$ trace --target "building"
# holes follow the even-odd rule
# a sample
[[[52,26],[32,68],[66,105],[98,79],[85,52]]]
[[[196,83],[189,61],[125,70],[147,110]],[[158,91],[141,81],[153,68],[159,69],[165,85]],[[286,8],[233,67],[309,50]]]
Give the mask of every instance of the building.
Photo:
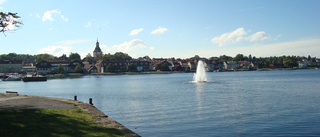
[[[80,64],[83,69],[84,65],[82,62],[83,61],[75,60],[70,61],[64,60],[47,60],[49,61],[42,60],[42,61],[36,64],[36,67],[37,73],[41,74],[56,73],[58,72],[58,69],[60,65],[63,67],[63,71],[66,72],[75,72],[75,68]]]
[[[301,61],[303,62],[299,62],[299,68],[307,68],[309,64],[310,66],[311,62],[309,61]]]
[[[229,70],[237,70],[239,67],[238,63],[235,61],[226,61],[228,62],[224,62],[224,69]]]
[[[21,60],[0,60],[0,73],[7,73],[20,72],[22,69],[23,65],[23,61]]]
[[[51,73],[51,67],[52,67],[51,63],[48,62],[44,60],[42,60],[42,61],[36,64],[37,73],[40,74],[46,74]]]
[[[95,50],[94,48],[93,55],[93,57],[102,57],[103,54],[99,45],[99,43],[97,39]]]

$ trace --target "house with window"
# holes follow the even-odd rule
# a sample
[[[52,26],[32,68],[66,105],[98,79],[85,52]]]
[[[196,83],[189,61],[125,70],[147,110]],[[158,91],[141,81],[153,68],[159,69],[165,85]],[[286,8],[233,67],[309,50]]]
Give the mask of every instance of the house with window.
[[[22,70],[23,62],[22,60],[0,60],[0,73],[9,73],[20,72]]]
[[[51,71],[52,66],[51,63],[50,63],[47,61],[44,60],[40,61],[40,62],[36,64],[36,69],[38,74],[46,74],[51,73],[52,69]]]
[[[133,64],[137,67],[137,71],[139,72],[144,71],[148,71],[152,69],[150,69],[151,65],[151,62],[146,60],[130,60],[128,64],[129,66],[129,64]]]
[[[83,65],[82,61],[76,60],[69,61],[67,60],[50,60],[46,61],[44,60],[36,64],[36,69],[39,74],[41,74],[56,73],[58,71],[58,67],[61,65],[63,68],[65,72],[75,72],[75,69],[80,63],[81,67],[84,67],[84,63]]]
[[[187,60],[181,60],[181,65],[183,69],[183,71],[190,71],[189,61]]]
[[[307,68],[310,63],[311,65],[311,62],[309,61],[301,61],[303,62],[299,62],[299,68]]]
[[[224,69],[229,70],[237,70],[239,67],[238,63],[235,61],[226,61],[228,62],[224,62]]]
[[[154,64],[153,66],[153,70],[169,71],[172,71],[172,64],[165,60],[166,61],[160,61]]]

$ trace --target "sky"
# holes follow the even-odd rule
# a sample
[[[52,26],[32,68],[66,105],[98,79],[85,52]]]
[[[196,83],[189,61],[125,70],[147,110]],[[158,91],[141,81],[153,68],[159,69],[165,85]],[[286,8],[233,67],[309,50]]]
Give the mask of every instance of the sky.
[[[285,55],[308,56],[320,58],[320,0],[212,0],[80,0],[0,0],[0,11],[18,13],[23,24],[20,28],[12,28],[4,34],[0,34],[0,54],[16,53],[33,55],[45,53],[60,57],[62,54],[79,53],[82,58],[93,53],[97,39],[104,54],[119,52],[124,52],[135,58],[142,57],[147,55],[152,58],[189,58],[197,55],[208,58],[223,55],[235,57],[237,54],[250,55],[258,57],[280,56]]]

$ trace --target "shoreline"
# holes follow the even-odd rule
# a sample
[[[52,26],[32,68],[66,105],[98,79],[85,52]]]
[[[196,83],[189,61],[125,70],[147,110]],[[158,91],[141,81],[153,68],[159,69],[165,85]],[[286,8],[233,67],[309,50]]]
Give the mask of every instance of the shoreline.
[[[59,101],[61,104],[61,102],[65,103],[66,106],[68,106],[67,108],[71,107],[78,108],[88,113],[88,115],[92,116],[93,120],[94,121],[98,124],[105,127],[112,127],[118,130],[124,134],[124,136],[131,137],[140,137],[140,136],[113,119],[105,114],[94,106],[84,102],[75,100],[65,99],[60,98],[44,97],[38,96],[24,95],[8,93],[0,93],[0,103],[4,104],[2,109],[49,109],[52,107],[60,106]],[[13,104],[8,104],[9,100],[15,100],[16,103],[20,99],[28,99],[43,100],[47,102],[43,104],[42,103],[28,104],[21,104],[17,103]],[[32,107],[29,107],[33,105],[41,105],[34,108]],[[26,108],[24,108],[24,106],[29,106]],[[5,108],[6,105],[9,108]],[[58,108],[56,109],[60,109],[62,108]],[[45,106],[40,106],[43,105]]]
[[[146,71],[144,72],[114,72],[96,73],[87,74],[75,73],[57,74],[51,74],[45,75],[49,78],[47,79],[66,78],[77,78],[85,76],[97,76],[101,75],[104,76],[121,75],[138,75],[157,74],[165,74],[184,73],[194,73],[197,71]],[[268,71],[287,70],[296,70],[315,69],[319,69],[317,68],[260,68],[262,69],[252,70],[241,70],[243,69],[235,70],[230,70],[212,71],[207,72],[207,73],[214,72],[234,72],[253,71]]]

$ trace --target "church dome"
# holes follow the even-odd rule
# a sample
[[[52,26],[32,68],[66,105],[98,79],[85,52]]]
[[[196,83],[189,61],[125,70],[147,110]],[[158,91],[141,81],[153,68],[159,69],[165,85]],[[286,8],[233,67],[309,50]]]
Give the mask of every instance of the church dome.
[[[95,46],[94,52],[101,52],[101,48],[99,46],[99,42],[97,40],[96,44],[96,48]]]

